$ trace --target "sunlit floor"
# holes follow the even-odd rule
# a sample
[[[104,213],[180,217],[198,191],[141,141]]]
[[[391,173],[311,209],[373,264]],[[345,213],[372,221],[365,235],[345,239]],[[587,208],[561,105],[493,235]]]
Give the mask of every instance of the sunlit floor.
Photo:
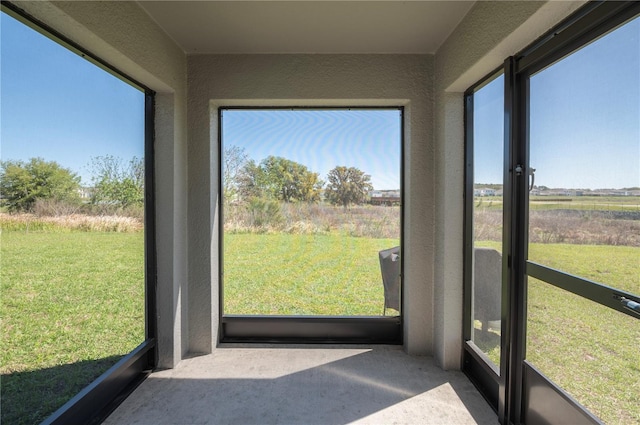
[[[432,358],[407,356],[399,347],[377,346],[373,348],[312,346],[287,346],[251,347],[234,345],[219,348],[212,354],[185,360],[174,369],[154,373],[107,419],[106,424],[345,424],[498,424],[497,416],[466,377],[461,372],[446,372],[433,365]]]

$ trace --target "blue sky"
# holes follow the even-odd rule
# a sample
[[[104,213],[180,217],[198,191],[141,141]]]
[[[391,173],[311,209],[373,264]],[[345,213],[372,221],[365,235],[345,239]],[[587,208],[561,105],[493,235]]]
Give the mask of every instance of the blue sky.
[[[555,188],[588,188],[592,189],[634,187],[640,187],[640,17],[547,68],[532,76],[530,86],[530,164],[536,171],[535,184]],[[502,121],[504,80],[502,76],[478,91],[474,97],[475,183],[498,183],[502,181],[503,141]]]
[[[126,159],[143,155],[144,123],[144,94],[3,13],[0,22],[1,40],[0,155],[2,159],[27,159],[38,156],[59,162],[82,176],[84,184],[90,184],[89,164],[92,157],[110,154]],[[564,188],[615,188],[640,186],[640,17],[534,76],[531,80],[531,164],[536,170],[536,184]],[[328,171],[337,165],[354,166],[370,174],[375,189],[397,189],[400,184],[400,119],[398,110],[270,111],[236,111],[225,111],[224,144],[242,146],[253,160],[259,161],[269,155],[283,156],[305,165],[325,179]],[[476,113],[475,126],[476,152],[475,181],[479,183],[500,183],[502,179],[503,83],[501,78],[479,90],[475,98]]]
[[[501,184],[503,179],[504,135],[504,76],[502,74],[475,93],[474,98],[474,179],[475,183],[492,184]]]
[[[55,161],[81,175],[83,184],[90,185],[90,172],[88,168],[91,158],[110,154],[128,160],[135,156],[142,157],[144,150],[144,93],[120,80],[5,14],[1,13],[0,23],[1,49],[1,109],[0,118],[1,156],[2,160],[38,157]]]
[[[552,187],[583,188],[616,188],[640,186],[640,17],[630,23],[576,52],[567,58],[531,77],[531,98],[531,164],[536,170],[536,183]]]
[[[375,190],[400,189],[401,113],[398,109],[370,110],[235,110],[223,111],[222,129],[223,133],[223,146],[238,146],[245,149],[250,158],[258,162],[270,155],[283,157],[305,165],[312,171],[320,174],[320,178],[326,181],[327,173],[336,166],[355,167],[370,175]]]
[[[1,78],[2,84],[1,115],[2,159],[27,159],[38,156],[55,161],[81,175],[84,184],[90,184],[90,162],[92,157],[110,154],[127,160],[143,154],[144,97],[142,93],[3,13],[1,23],[2,51]],[[354,166],[370,174],[375,189],[398,189],[400,185],[400,112],[396,110],[282,111],[226,111],[224,125],[225,144],[243,146],[248,155],[258,162],[269,155],[282,156],[305,165],[325,179],[328,171],[337,165]]]

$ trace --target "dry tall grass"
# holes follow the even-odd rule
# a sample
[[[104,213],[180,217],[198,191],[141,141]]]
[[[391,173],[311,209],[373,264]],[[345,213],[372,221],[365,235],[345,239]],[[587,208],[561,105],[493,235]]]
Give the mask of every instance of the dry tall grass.
[[[281,203],[272,218],[261,216],[259,221],[247,205],[226,205],[224,210],[225,232],[234,233],[286,233],[295,234],[342,233],[355,237],[380,238],[400,238],[400,207],[362,205],[346,209],[325,204]],[[582,211],[578,210],[535,210],[530,212],[529,240],[533,243],[559,243],[630,246],[640,247],[640,213],[633,212]],[[12,214],[0,213],[0,230],[38,231],[55,231],[68,230],[114,232],[134,232],[143,230],[143,219],[140,215],[114,214],[96,215],[77,213],[66,214],[62,210],[55,215],[44,215],[42,210],[39,214]],[[476,240],[502,241],[502,210],[476,209],[474,231]]]
[[[80,215],[95,216],[109,216],[128,217],[137,219],[142,222],[144,217],[144,205],[132,205],[125,208],[118,205],[110,204],[76,203],[72,203],[50,199],[38,199],[35,203],[31,212],[39,217],[55,217]]]
[[[640,247],[640,214],[634,213],[625,214],[612,212],[597,211],[558,210],[544,211],[530,212],[530,226],[529,237],[531,242],[548,243],[560,243],[629,246]]]
[[[533,243],[557,243],[603,245],[628,246],[640,247],[640,213],[632,212],[623,213],[619,212],[567,210],[538,210],[530,211],[529,224],[529,241]],[[475,213],[474,231],[476,240],[502,241],[502,211],[498,210],[478,209]]]
[[[4,230],[21,231],[69,231],[73,230],[77,231],[116,232],[135,232],[143,230],[143,221],[137,218],[122,216],[94,216],[82,214],[76,214],[52,216],[39,216],[35,214],[12,214],[0,213],[0,229]]]
[[[234,233],[277,233],[312,234],[337,232],[356,237],[381,238],[400,238],[400,207],[374,206],[368,205],[356,206],[346,209],[342,207],[320,204],[294,203],[280,203],[278,213],[273,215],[273,220],[265,220],[264,216],[258,221],[248,205],[241,205],[237,204],[225,205],[224,214],[224,224],[225,232]]]

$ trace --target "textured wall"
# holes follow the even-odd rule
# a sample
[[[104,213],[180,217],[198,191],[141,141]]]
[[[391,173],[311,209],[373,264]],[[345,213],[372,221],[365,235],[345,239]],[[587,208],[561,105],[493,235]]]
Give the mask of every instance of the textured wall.
[[[186,257],[186,183],[187,175],[186,152],[186,56],[147,15],[135,2],[16,2],[18,6],[126,74],[159,93],[156,100],[156,127],[155,142],[157,227],[156,231],[158,263],[158,317],[159,367],[173,367],[181,360],[187,348],[186,331],[187,322],[181,319],[181,311],[186,300],[183,293],[186,289],[187,276]]]
[[[309,105],[344,106],[406,106],[405,173],[405,286],[406,348],[412,354],[430,354],[432,349],[433,297],[433,243],[434,167],[432,79],[433,61],[431,56],[421,55],[205,55],[188,57],[189,87],[189,223],[190,227],[189,264],[190,276],[189,301],[191,350],[206,353],[216,342],[218,306],[217,219],[217,207],[213,202],[217,196],[218,141],[216,107],[220,105],[304,106]],[[215,320],[209,323],[204,320],[212,312]]]
[[[439,89],[445,89],[451,92],[461,92],[501,65],[505,59],[523,49],[572,12],[585,3],[584,1],[478,1],[437,52],[436,65],[437,84]]]
[[[185,54],[148,16],[135,2],[123,1],[62,1],[56,2],[34,1],[16,1],[16,5],[60,32],[131,77],[142,82],[155,91],[164,92],[172,92],[185,86]]]

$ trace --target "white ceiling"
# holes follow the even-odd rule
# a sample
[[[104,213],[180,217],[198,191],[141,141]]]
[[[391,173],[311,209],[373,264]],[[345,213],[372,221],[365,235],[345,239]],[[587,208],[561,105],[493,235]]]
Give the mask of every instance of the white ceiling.
[[[459,23],[475,2],[471,1],[395,1],[139,1],[140,5],[187,54],[222,53],[434,53]]]

